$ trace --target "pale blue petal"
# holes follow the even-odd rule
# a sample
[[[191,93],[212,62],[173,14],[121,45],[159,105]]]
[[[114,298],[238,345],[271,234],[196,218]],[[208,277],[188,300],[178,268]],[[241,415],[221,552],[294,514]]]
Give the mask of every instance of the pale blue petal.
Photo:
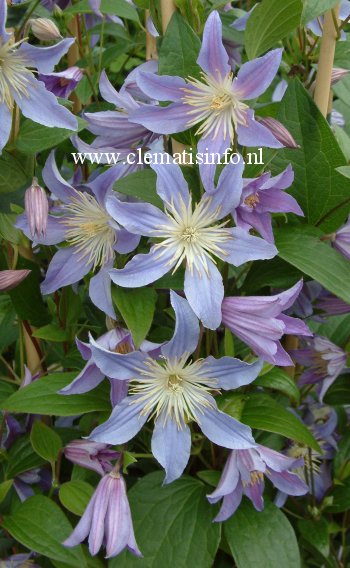
[[[140,371],[143,367],[144,363],[147,359],[147,355],[138,351],[123,354],[108,350],[103,347],[90,336],[90,345],[93,359],[97,366],[107,377],[121,381],[130,380],[138,376]]]
[[[182,212],[181,204],[187,205],[190,197],[188,186],[180,167],[177,163],[172,162],[163,165],[151,164],[152,169],[156,172],[157,176],[156,188],[158,194],[165,203],[165,204],[169,204],[173,203],[177,211]]]
[[[78,282],[89,272],[92,267],[92,262],[86,264],[86,259],[82,259],[72,246],[57,251],[50,263],[44,280],[41,285],[41,292],[45,295],[54,292],[63,286],[67,286]]]
[[[184,291],[190,305],[196,315],[202,322],[204,326],[210,329],[216,329],[220,324],[222,319],[221,306],[224,295],[224,289],[221,275],[217,268],[211,260],[207,260],[207,264],[209,274],[207,275],[203,268],[201,276],[194,267],[192,274],[187,266],[185,273]]]
[[[220,245],[220,246],[225,252],[224,254],[216,253],[223,260],[236,266],[239,266],[249,261],[256,260],[264,260],[274,258],[278,253],[276,247],[271,243],[269,243],[263,239],[251,235],[241,228],[236,227],[230,230],[233,238]]]
[[[172,306],[175,312],[176,319],[175,330],[173,337],[169,342],[163,345],[161,350],[163,355],[169,359],[181,357],[185,353],[192,354],[196,348],[199,340],[200,329],[198,320],[187,300],[183,298],[173,291],[170,291],[170,297]]]
[[[197,61],[198,65],[207,73],[215,77],[220,77],[224,78],[231,70],[229,63],[229,58],[222,42],[222,26],[218,11],[213,11],[209,16],[206,22],[204,29],[201,49]]]
[[[75,38],[67,38],[52,46],[46,47],[39,47],[29,44],[26,42],[22,43],[19,49],[19,52],[24,55],[29,64],[26,66],[37,68],[40,73],[47,74],[52,72],[55,66],[67,52],[70,46],[75,42]]]
[[[207,495],[208,500],[211,504],[215,503],[226,495],[232,493],[236,488],[239,481],[240,476],[239,471],[237,464],[237,454],[235,451],[231,451],[228,457],[226,462],[218,485],[211,495]]]
[[[138,110],[130,114],[129,119],[130,122],[141,124],[149,130],[156,133],[163,134],[170,134],[187,130],[190,119],[188,112],[193,109],[188,105],[177,103],[173,103],[166,107],[149,105],[145,105]]]
[[[233,492],[228,495],[224,497],[222,505],[218,515],[214,519],[215,522],[222,522],[226,520],[234,514],[241,502],[243,494],[243,489],[240,483]]]
[[[61,175],[57,167],[55,159],[55,153],[56,152],[52,151],[47,159],[44,167],[42,172],[42,176],[45,183],[48,188],[58,199],[64,203],[67,203],[76,198],[77,194],[75,190]]]
[[[147,420],[148,415],[142,415],[140,414],[143,408],[143,404],[134,403],[134,397],[127,397],[117,406],[113,410],[108,420],[101,425],[94,429],[88,439],[98,442],[113,444],[124,444],[134,437],[141,429]]]
[[[214,212],[218,209],[217,220],[225,217],[235,209],[240,204],[243,187],[243,178],[242,178],[244,167],[244,162],[242,158],[236,165],[230,164],[224,167],[220,176],[216,190],[210,194],[211,198],[211,205],[210,210]]]
[[[199,426],[206,437],[217,445],[231,449],[248,449],[256,446],[255,442],[252,436],[251,428],[241,423],[232,417],[222,412],[215,408],[209,408],[211,409],[206,409],[204,413],[199,416]]]
[[[118,108],[119,108],[131,111],[139,106],[133,99],[130,94],[126,91],[122,94],[118,93],[118,92],[112,85],[109,80],[105,71],[103,70],[100,77],[100,81],[99,85],[101,94],[104,99],[105,100],[113,104]]]
[[[283,146],[273,135],[270,130],[254,119],[254,114],[252,110],[246,112],[247,125],[238,124],[237,129],[238,141],[240,145],[251,147],[259,147],[282,148]]]
[[[109,275],[109,271],[112,265],[108,265],[101,269],[96,275],[91,278],[89,285],[89,295],[93,304],[113,319],[117,319],[113,306],[112,300],[111,289],[111,280]]]
[[[128,169],[125,164],[120,163],[115,166],[109,168],[101,174],[85,184],[89,187],[94,194],[100,204],[104,205],[108,193],[112,188],[114,183],[123,177],[128,174]]]
[[[118,229],[117,232],[117,241],[113,249],[121,254],[127,254],[134,250],[138,245],[140,241],[140,235],[136,235],[131,233],[125,229]]]
[[[11,35],[6,32],[7,9],[7,4],[6,0],[1,0],[0,3],[0,35],[3,40],[3,43],[5,43],[10,39]]]
[[[191,448],[191,435],[189,427],[184,424],[180,430],[175,421],[169,418],[164,425],[163,416],[159,416],[155,424],[152,439],[152,453],[165,470],[166,474],[164,482],[166,484],[178,479],[182,474],[189,460]]]
[[[49,215],[47,221],[46,234],[33,238],[31,234],[26,214],[21,214],[16,220],[15,226],[23,231],[24,234],[36,244],[52,245],[57,244],[65,240],[65,236],[66,230],[62,222],[62,218]]]
[[[89,361],[82,370],[80,374],[68,385],[59,391],[59,394],[69,395],[76,394],[80,394],[85,393],[93,389],[97,386],[102,382],[104,378],[104,374],[100,371],[93,361]]]
[[[121,202],[116,196],[112,195],[107,198],[106,204],[106,208],[111,217],[130,232],[135,234],[149,236],[155,236],[159,234],[158,231],[161,227],[165,227],[169,225],[168,217],[159,209],[152,204],[137,202],[138,203]]]
[[[263,364],[263,360],[258,360],[251,364],[232,357],[223,357],[219,359],[210,356],[204,360],[199,373],[208,379],[217,380],[219,388],[226,390],[236,389],[242,386],[247,385],[254,381],[261,371]]]
[[[11,130],[12,122],[12,116],[6,104],[3,102],[0,106],[0,153],[6,144],[9,138]],[[6,5],[6,1],[4,4]]]
[[[152,99],[156,99],[160,101],[167,101],[180,102],[184,95],[183,89],[186,88],[186,84],[185,80],[177,76],[159,75],[151,73],[140,72],[137,77],[137,83],[143,92]]]
[[[204,159],[204,163],[200,163],[199,168],[202,182],[206,191],[211,192],[214,190],[214,179],[216,168],[216,164],[218,163],[218,159],[223,155],[226,150],[230,149],[230,139],[228,135],[224,139],[224,134],[223,127],[221,127],[218,132],[215,138],[211,136],[201,138],[198,143],[198,155],[202,154]],[[207,161],[210,163],[205,163]]]
[[[172,269],[174,265],[172,259],[176,250],[171,248],[158,250],[153,246],[148,254],[136,254],[126,265],[123,269],[114,269],[110,271],[110,275],[113,282],[124,287],[140,287],[145,286],[157,280]]]
[[[256,98],[266,91],[275,77],[281,62],[283,49],[276,49],[269,52],[262,57],[249,61],[242,66],[233,84],[233,90],[240,99],[247,100]]]
[[[40,124],[50,127],[57,127],[72,130],[77,130],[77,118],[67,109],[58,103],[56,96],[46,90],[44,83],[36,80],[33,75],[33,80],[26,88],[26,96],[19,95],[12,89],[12,94],[16,103],[21,110],[24,116]]]

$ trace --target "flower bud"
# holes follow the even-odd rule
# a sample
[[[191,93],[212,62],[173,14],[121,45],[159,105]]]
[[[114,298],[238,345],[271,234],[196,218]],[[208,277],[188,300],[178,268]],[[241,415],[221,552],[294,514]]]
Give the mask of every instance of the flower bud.
[[[0,291],[8,291],[14,288],[24,280],[32,270],[24,269],[22,270],[6,270],[0,271]]]
[[[30,21],[31,29],[33,33],[39,40],[46,41],[56,40],[62,37],[58,28],[55,23],[51,20],[47,18],[38,18],[36,19],[31,19]]]
[[[332,87],[334,85],[349,73],[349,71],[348,69],[338,68],[333,68],[332,70],[331,79],[331,83]]]
[[[46,234],[46,230],[48,217],[48,201],[45,190],[39,186],[37,179],[33,178],[32,185],[25,191],[25,210],[27,217],[32,238],[41,236]]]
[[[270,131],[275,137],[278,141],[286,147],[295,149],[300,147],[296,142],[290,133],[280,122],[273,118],[269,117],[256,117],[257,121],[264,126],[270,130]]]

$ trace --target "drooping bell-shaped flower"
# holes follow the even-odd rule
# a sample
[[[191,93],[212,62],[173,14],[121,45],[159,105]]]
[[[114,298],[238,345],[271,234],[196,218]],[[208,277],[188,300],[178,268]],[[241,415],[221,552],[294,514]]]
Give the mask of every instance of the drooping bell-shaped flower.
[[[83,77],[83,73],[81,69],[75,66],[70,67],[63,71],[46,74],[39,74],[38,79],[41,81],[43,81],[47,89],[55,95],[62,98],[68,98],[71,93],[76,87],[82,78]]]
[[[102,476],[106,473],[111,471],[113,468],[111,461],[119,459],[120,453],[110,449],[108,445],[85,440],[73,440],[66,445],[64,449],[64,454],[67,459],[73,463],[96,472]]]

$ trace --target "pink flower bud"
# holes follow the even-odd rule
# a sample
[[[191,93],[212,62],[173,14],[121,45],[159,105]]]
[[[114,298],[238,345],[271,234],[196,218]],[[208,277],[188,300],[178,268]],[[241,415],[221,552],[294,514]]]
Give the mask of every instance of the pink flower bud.
[[[55,23],[51,20],[47,18],[37,18],[30,20],[31,29],[33,33],[39,40],[46,41],[56,40],[62,37],[58,28]]]
[[[282,143],[285,147],[294,149],[300,147],[296,142],[290,133],[280,122],[273,118],[269,117],[256,117],[257,121],[270,130],[277,140]]]
[[[349,71],[348,69],[338,68],[334,68],[332,69],[331,80],[331,85],[334,85],[349,73]]]
[[[33,178],[32,185],[25,191],[25,210],[28,220],[31,236],[32,238],[41,236],[46,234],[46,230],[48,217],[48,201],[45,190],[39,186],[37,179]]]
[[[6,270],[0,271],[0,291],[8,291],[14,288],[24,280],[32,270],[24,269],[22,270]]]

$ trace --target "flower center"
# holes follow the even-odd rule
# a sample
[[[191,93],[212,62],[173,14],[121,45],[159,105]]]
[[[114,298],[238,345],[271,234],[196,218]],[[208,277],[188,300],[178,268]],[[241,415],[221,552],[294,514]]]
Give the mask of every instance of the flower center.
[[[10,111],[13,107],[14,101],[14,94],[20,98],[23,97],[28,97],[28,88],[33,82],[33,76],[30,70],[26,68],[27,63],[25,56],[20,53],[15,49],[21,42],[15,44],[11,44],[10,41],[0,45],[0,104],[5,103]]]
[[[146,360],[146,369],[139,369],[140,376],[131,382],[132,403],[138,404],[143,403],[142,415],[150,414],[150,418],[155,417],[156,419],[160,416],[164,423],[169,419],[175,420],[179,429],[183,428],[185,422],[192,420],[200,423],[200,416],[207,407],[214,406],[209,392],[217,389],[217,380],[208,379],[201,373],[202,361],[198,361],[186,363],[189,354],[185,353],[180,359],[158,361],[151,359]]]
[[[228,136],[233,142],[238,124],[246,125],[246,111],[249,107],[239,100],[233,90],[233,74],[229,73],[224,77],[217,78],[201,72],[201,81],[190,76],[187,80],[188,87],[182,89],[185,94],[182,99],[185,104],[194,108],[188,112],[189,117],[188,128],[200,123],[202,123],[195,134],[212,135],[215,140],[220,130],[225,140]]]
[[[65,236],[66,240],[76,248],[76,253],[82,258],[86,258],[86,265],[93,263],[93,269],[102,266],[113,258],[114,252],[113,248],[116,241],[116,233],[111,225],[112,219],[94,197],[87,193],[80,192],[76,192],[77,196],[71,199],[70,203],[64,206],[69,215],[63,218],[62,222],[67,228]]]
[[[253,486],[262,482],[264,478],[264,476],[263,472],[257,471],[256,472],[255,470],[250,472],[250,480],[248,481],[242,480],[242,483],[244,487],[249,486]]]
[[[202,198],[199,204],[195,204],[193,211],[191,197],[186,205],[180,196],[181,213],[178,211],[173,202],[167,205],[166,213],[170,223],[157,229],[157,236],[162,237],[163,241],[155,245],[155,249],[160,249],[160,256],[164,254],[167,249],[172,248],[175,252],[169,262],[170,267],[175,264],[173,272],[177,270],[184,259],[192,273],[194,267],[201,276],[203,271],[209,276],[208,260],[215,262],[211,255],[228,256],[223,245],[233,238],[229,229],[225,229],[226,222],[212,226],[220,215],[220,207],[214,210],[211,206],[212,199],[209,195]]]
[[[252,194],[248,196],[247,196],[245,200],[244,199],[244,204],[248,206],[250,208],[255,208],[258,203],[259,205],[260,200],[258,194]]]

